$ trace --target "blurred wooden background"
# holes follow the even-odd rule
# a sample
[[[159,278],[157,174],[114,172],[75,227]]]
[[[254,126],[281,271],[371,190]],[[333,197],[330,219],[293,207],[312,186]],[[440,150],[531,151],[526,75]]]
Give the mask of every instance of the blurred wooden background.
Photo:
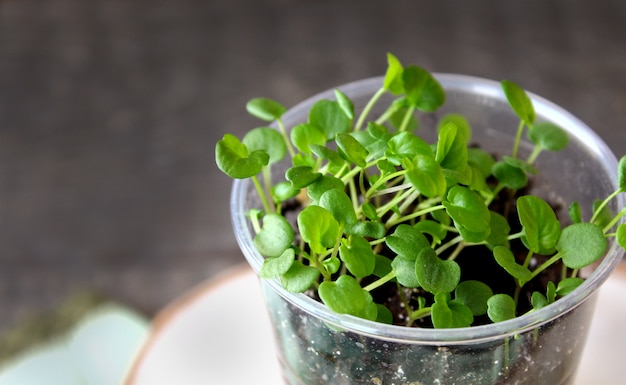
[[[272,97],[289,106],[323,89],[385,72],[385,52],[394,52],[403,63],[418,64],[436,72],[455,72],[497,79],[508,78],[572,111],[601,135],[618,155],[626,152],[626,3],[618,0],[579,1],[573,0],[475,0],[471,1],[367,0],[270,1],[236,0],[118,0],[96,1],[70,0],[4,0],[0,2],[0,333],[80,290],[95,290],[140,310],[149,316],[195,285],[244,260],[232,236],[228,205],[230,182],[214,165],[214,144],[226,132],[241,134],[260,123],[245,114],[245,101],[256,96]]]

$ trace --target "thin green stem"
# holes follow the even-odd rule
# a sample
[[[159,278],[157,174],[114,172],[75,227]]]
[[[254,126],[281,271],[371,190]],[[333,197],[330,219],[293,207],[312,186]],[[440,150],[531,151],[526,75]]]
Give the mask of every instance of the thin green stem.
[[[564,264],[562,264],[561,279],[562,280],[566,278],[567,278],[567,273],[568,269],[566,265]]]
[[[608,196],[598,207],[594,212],[592,218],[589,220],[592,224],[596,219],[599,214],[606,205],[614,198],[622,192],[620,188]]]
[[[405,188],[402,186],[409,185],[409,183],[398,186],[394,186],[383,190],[378,190],[378,188],[386,183],[391,180],[402,176],[406,174],[406,170],[401,170],[394,173],[388,175],[384,177],[380,178],[372,185],[370,187],[366,193],[364,198],[368,199],[375,195],[383,195],[388,193],[392,193],[401,189]]]
[[[467,244],[464,242],[459,242],[453,252],[449,255],[447,259],[451,261],[455,260]]]
[[[523,266],[527,268],[530,264],[531,261],[534,254],[530,249],[528,252],[525,260]]]
[[[249,215],[250,221],[252,225],[254,232],[257,234],[261,231],[261,227],[258,215]]]
[[[391,104],[389,108],[378,118],[376,119],[375,123],[378,124],[382,124],[390,118],[397,110],[397,109],[394,104]]]
[[[252,176],[251,178],[263,205],[264,209],[266,213],[271,213],[272,211],[270,204],[268,202],[266,195],[262,186],[257,177],[258,176]]]
[[[618,221],[625,215],[626,215],[626,208],[623,208],[605,227],[602,231],[606,234]]]
[[[344,180],[344,177],[340,176],[347,170],[349,170],[349,165],[346,161],[346,163],[344,163],[334,176],[338,178],[341,178],[344,183],[348,180],[350,179],[348,178]]]
[[[519,297],[521,290],[521,285],[518,283],[516,283],[516,286],[513,298],[515,304],[517,309],[517,306],[519,301]]]
[[[365,196],[367,190],[365,186],[366,177],[365,179],[366,174],[366,170],[364,169],[362,169],[360,174],[359,175],[359,186],[360,192],[362,196]]]
[[[296,153],[294,148],[288,135],[283,122],[281,118],[277,119],[277,124],[286,144],[289,153],[292,158],[294,157]]]
[[[539,155],[542,151],[543,149],[541,146],[537,145],[536,144],[532,152],[528,158],[527,161],[528,164],[532,165],[536,160]]]
[[[397,206],[399,202],[403,201],[405,199],[413,193],[413,190],[410,188],[403,192],[398,192],[394,198],[386,204],[380,207],[376,210],[376,214],[378,217],[382,217],[390,210]]]
[[[398,211],[391,216],[387,222],[388,226],[390,227],[398,223],[405,221],[405,217],[401,217],[398,213],[402,213],[421,195],[415,188],[411,186],[408,191],[411,191],[411,194],[408,195],[398,207]]]
[[[372,246],[375,246],[381,244],[383,244],[386,240],[386,238],[382,238],[380,239],[374,239],[370,241],[369,240],[369,244]]]
[[[453,246],[463,241],[463,237],[460,235],[452,239],[435,250],[435,251],[437,255],[441,255],[444,251]]]
[[[407,323],[407,326],[411,327],[413,323],[417,320],[427,317],[431,315],[432,309],[431,307],[425,307],[414,311],[409,315]]]
[[[388,194],[395,193],[399,191],[406,190],[414,186],[410,183],[404,183],[400,185],[394,185],[385,189],[376,191],[373,195],[376,196],[380,196]]]
[[[351,196],[351,200],[353,204],[353,210],[356,212],[354,213],[359,212],[359,207],[358,194],[355,183],[353,179],[350,179],[348,182],[349,189]]]
[[[489,206],[498,195],[500,192],[505,186],[504,184],[500,182],[494,189],[492,192],[492,195],[485,201],[486,206]]]
[[[444,205],[436,205],[438,206],[433,206],[422,210],[416,211],[408,215],[400,217],[397,216],[390,219],[387,223],[389,227],[390,227],[399,223],[408,221],[412,219],[416,218],[429,213],[440,210],[445,209]]]
[[[394,270],[392,270],[386,275],[371,283],[363,288],[365,290],[369,292],[381,286],[396,277],[396,274]]]
[[[384,87],[378,90],[372,97],[368,102],[362,111],[358,119],[354,129],[356,131],[360,130],[367,116],[370,112],[375,104],[386,91]]]
[[[265,167],[264,167],[262,171],[263,179],[263,186],[265,186],[265,189],[266,197],[271,197],[271,190],[270,192],[271,186],[271,167],[267,166]],[[268,201],[268,205],[270,208],[271,212],[277,212],[273,199],[269,200]]]
[[[517,158],[523,132],[524,128],[524,123],[521,119],[520,122],[518,126],[517,132],[513,149],[512,154],[512,158]]]
[[[376,162],[370,162],[365,165],[365,167],[360,167],[356,166],[344,175],[342,176],[341,177],[339,173],[337,173],[336,177],[341,178],[344,183],[349,179],[350,179],[354,178],[357,174],[371,167],[376,165]],[[349,164],[346,162],[342,168],[343,171],[345,166],[349,168]]]
[[[415,107],[412,106],[407,109],[402,122],[401,125],[398,130],[400,132],[406,131],[407,128],[410,121],[411,116],[412,117],[415,110]]]
[[[531,280],[541,273],[543,271],[552,265],[556,262],[561,259],[561,255],[558,252],[548,260],[545,262],[532,272],[531,279]]]

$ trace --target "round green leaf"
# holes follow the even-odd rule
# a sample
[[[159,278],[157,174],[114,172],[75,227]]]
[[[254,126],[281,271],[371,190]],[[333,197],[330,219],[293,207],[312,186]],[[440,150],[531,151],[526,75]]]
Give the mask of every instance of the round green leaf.
[[[474,192],[466,187],[457,185],[450,189],[447,196],[447,201],[442,202],[446,211],[454,221],[456,227],[460,226],[464,228],[468,231],[477,233],[486,232],[485,238],[490,230],[489,222],[491,215],[483,199]]]
[[[322,253],[328,248],[333,247],[339,239],[339,224],[328,210],[318,206],[308,206],[299,213],[297,220],[300,233],[304,241],[308,243],[312,251],[316,253]]]
[[[413,227],[422,233],[430,235],[432,239],[435,244],[440,244],[447,235],[448,231],[443,225],[437,222],[430,220],[419,220]]]
[[[503,156],[503,161],[512,166],[521,170],[526,173],[533,174],[537,175],[540,171],[526,161],[522,159],[518,158],[514,158],[509,156]]]
[[[381,239],[385,236],[386,228],[384,224],[380,222],[376,221],[358,221],[348,228],[345,229],[346,234],[355,235],[376,239]]]
[[[419,287],[419,283],[417,278],[415,266],[415,259],[409,259],[399,255],[393,259],[391,263],[391,267],[395,273],[397,281],[403,286],[409,288],[415,288]]]
[[[316,160],[311,154],[297,153],[292,157],[292,165],[295,167],[304,166],[308,167],[312,169],[316,166]]]
[[[291,182],[292,187],[296,189],[300,189],[308,186],[314,182],[323,175],[322,174],[314,171],[310,166],[295,166],[288,169],[285,174],[286,179]]]
[[[339,190],[343,192],[345,186],[340,179],[333,176],[323,175],[316,180],[308,186],[307,191],[307,195],[315,202],[319,202],[323,194],[331,190]],[[351,203],[350,205],[351,209],[352,207]],[[352,209],[353,213],[355,211]]]
[[[623,223],[618,226],[616,238],[619,245],[624,249],[626,249],[626,224]]]
[[[343,111],[350,120],[354,119],[355,115],[354,114],[354,107],[353,103],[348,96],[338,89],[335,89],[334,92],[336,99],[340,106]]]
[[[429,144],[419,137],[412,133],[406,131],[394,135],[387,143],[387,148],[385,155],[392,164],[396,166],[401,165],[403,157],[404,158],[414,159],[417,155],[433,156],[433,152]]]
[[[468,163],[471,166],[476,168],[480,170],[482,174],[485,178],[491,175],[493,165],[495,164],[495,160],[492,155],[481,149],[472,147],[467,149]]]
[[[493,191],[487,182],[487,179],[483,173],[481,169],[475,167],[475,166],[468,163],[468,167],[471,173],[471,178],[468,185],[471,189],[486,197],[490,197]]]
[[[395,253],[411,261],[415,261],[420,251],[425,248],[430,248],[430,244],[426,237],[417,229],[407,224],[401,224],[395,229],[393,234],[387,236],[385,240],[388,247]]]
[[[455,170],[446,168],[442,168],[442,171],[447,181],[448,187],[456,184],[460,184],[464,185],[469,186],[472,181],[472,170],[470,166],[466,164],[464,169],[459,171],[460,170]]]
[[[490,211],[490,231],[489,235],[486,240],[488,245],[492,247],[497,246],[503,246],[508,244],[508,236],[511,230],[510,226],[506,218],[500,214],[494,211]]]
[[[398,94],[403,93],[404,89],[402,81],[402,77],[403,67],[401,63],[397,58],[397,57],[390,53],[387,53],[387,57],[388,65],[385,75],[383,86],[384,88],[393,94]]]
[[[425,290],[431,293],[448,293],[453,291],[460,281],[461,271],[459,266],[454,260],[443,260],[438,257],[433,249],[429,247],[421,250],[418,255],[415,262],[416,276],[421,287]]]
[[[564,296],[570,293],[583,283],[585,280],[579,277],[569,277],[571,278],[566,278],[560,281],[559,281],[558,285],[556,289],[556,293],[560,296]]]
[[[452,222],[451,218],[445,210],[439,210],[437,211],[431,212],[430,215],[438,222],[445,226],[449,226]]]
[[[529,126],[533,124],[536,118],[535,111],[531,100],[528,96],[525,90],[515,83],[508,80],[504,80],[500,83],[509,104],[517,116]]]
[[[288,247],[281,255],[277,257],[272,257],[264,259],[263,264],[259,272],[259,276],[262,278],[269,279],[277,278],[288,271],[295,260],[295,254],[294,249]]]
[[[480,316],[486,314],[487,310],[487,302],[493,293],[489,286],[479,281],[473,280],[469,280],[459,283],[455,290],[455,299],[466,305],[471,311],[474,316]]]
[[[553,303],[556,299],[557,292],[556,291],[556,287],[552,281],[549,281],[546,286],[546,297],[548,301],[548,303]]]
[[[338,271],[341,266],[341,262],[336,256],[332,256],[329,258],[325,259],[322,263],[324,267],[330,274],[334,274]]]
[[[457,128],[458,132],[464,139],[464,143],[469,143],[471,139],[472,134],[472,130],[470,125],[466,117],[460,114],[451,113],[443,116],[438,124],[438,129],[440,130],[444,127],[449,125],[453,125]]]
[[[242,143],[252,152],[259,150],[265,151],[269,156],[269,164],[275,163],[283,159],[286,155],[287,149],[283,136],[275,129],[268,127],[259,127],[251,130],[243,137]]]
[[[300,191],[300,189],[296,189],[292,187],[291,183],[285,181],[275,184],[271,189],[271,194],[273,198],[274,202],[278,203],[283,202],[287,200],[296,196]]]
[[[371,318],[365,316],[372,312],[368,307],[375,306],[369,293],[362,289],[356,279],[347,275],[342,275],[335,281],[325,281],[320,284],[318,291],[320,297],[324,304],[333,311],[340,314],[347,314],[364,318]],[[376,317],[376,310],[374,310],[373,319]]]
[[[568,212],[570,219],[573,223],[578,223],[582,222],[582,211],[579,203],[575,201],[573,202],[572,202],[568,208]]]
[[[377,308],[377,313],[376,322],[387,324],[389,324],[389,325],[393,323],[393,315],[391,311],[385,306],[380,304],[376,304]]]
[[[528,248],[532,251],[539,254],[545,255],[552,254],[561,234],[561,226],[551,206],[541,198],[534,196],[523,196],[517,199],[517,206],[518,216],[522,225],[524,234],[522,239]]]
[[[290,224],[283,216],[273,213],[263,216],[263,225],[259,233],[254,238],[253,242],[258,251],[263,255],[269,257],[279,257],[285,250],[291,246],[294,240],[294,231]]]
[[[375,267],[373,273],[373,275],[380,278],[385,276],[393,271],[392,262],[388,257],[377,254],[375,256]]]
[[[497,178],[500,183],[507,187],[515,190],[520,189],[526,186],[528,179],[525,171],[518,167],[514,166],[509,163],[503,161],[499,161],[494,164],[491,171],[493,175]]]
[[[368,152],[354,137],[349,134],[345,133],[338,133],[335,139],[338,147],[339,153],[343,158],[352,163],[360,167],[366,167],[366,160]]]
[[[295,147],[301,152],[307,154],[312,153],[310,145],[324,145],[326,142],[326,137],[323,131],[318,127],[309,123],[302,123],[293,127],[290,133],[291,140]]]
[[[500,322],[515,318],[516,316],[516,306],[515,302],[511,296],[504,294],[496,294],[490,298],[487,303],[488,307],[487,313],[489,318],[494,322]]]
[[[359,141],[363,147],[365,147],[369,154],[368,158],[375,159],[381,159],[383,156],[387,147],[387,142],[392,136],[386,127],[375,123],[376,122],[368,122],[367,129],[354,132],[350,132],[352,136]]]
[[[265,151],[259,151],[249,152],[246,146],[240,142],[238,138],[230,134],[225,134],[222,140],[217,142],[215,151],[216,163],[219,169],[231,178],[240,179],[248,178],[256,175],[268,164],[270,157]]]
[[[467,139],[468,134],[452,122],[448,122],[439,129],[436,154],[435,160],[440,163],[441,167],[452,170],[463,172],[467,166]]]
[[[286,108],[279,103],[273,100],[266,98],[254,98],[249,101],[246,105],[247,111],[252,115],[262,120],[267,121],[272,121],[278,119],[286,112]]]
[[[472,311],[463,303],[457,300],[450,300],[449,294],[440,293],[435,296],[435,302],[431,308],[431,317],[434,327],[439,329],[444,328],[458,328],[467,327],[471,325],[473,321]]]
[[[338,102],[324,99],[323,99],[316,102],[309,111],[309,117],[308,122],[320,128],[325,135],[327,140],[331,140],[335,138],[336,134],[341,133],[345,133],[350,130],[351,122],[342,109]]]
[[[445,101],[445,92],[439,82],[427,71],[421,67],[413,66],[409,66],[404,68],[402,75],[402,79],[407,99],[410,105],[422,111],[431,112],[443,105]]]
[[[488,237],[490,233],[490,229],[489,227],[484,230],[480,231],[470,231],[465,227],[455,222],[455,226],[458,230],[464,241],[472,243],[479,243],[485,241]]]
[[[524,266],[517,263],[514,256],[513,252],[509,249],[505,247],[501,246],[496,246],[493,250],[493,254],[496,261],[499,265],[503,268],[513,277],[523,283],[529,282],[532,278],[532,274],[528,268]]]
[[[356,223],[357,219],[352,202],[346,193],[342,189],[332,188],[323,193],[319,200],[319,205],[329,211],[337,221],[339,224],[349,228]]]
[[[376,206],[370,202],[364,202],[361,206],[362,213],[369,219],[375,221],[379,220],[380,219],[376,211]]]
[[[319,276],[319,271],[313,267],[304,265],[299,260],[295,260],[287,271],[279,277],[282,285],[287,291],[295,293],[300,293],[309,289],[317,280]]]
[[[601,228],[594,224],[583,222],[570,225],[566,227],[562,230],[560,238],[556,246],[556,248],[562,256],[563,263],[568,267],[573,269],[577,269],[585,267],[600,259],[604,254],[608,245]]]
[[[309,145],[309,147],[314,154],[321,159],[328,160],[329,164],[329,172],[334,173],[338,172],[341,168],[346,162],[337,152],[327,147],[319,145]]]
[[[531,298],[531,302],[533,309],[533,310],[537,310],[549,305],[549,303],[546,297],[546,296],[539,292],[534,292],[532,293]]]
[[[375,255],[370,244],[365,238],[358,236],[351,236],[347,239],[343,238],[339,251],[341,260],[343,260],[348,270],[357,278],[363,278],[369,276],[374,271],[375,263]]]
[[[567,147],[569,139],[567,133],[561,128],[553,123],[545,122],[535,124],[529,131],[528,135],[531,141],[542,148],[552,151],[559,151]]]
[[[440,196],[444,194],[447,186],[443,171],[438,163],[431,156],[417,155],[412,162],[405,163],[407,172],[406,176],[410,183],[423,195],[429,198]]]

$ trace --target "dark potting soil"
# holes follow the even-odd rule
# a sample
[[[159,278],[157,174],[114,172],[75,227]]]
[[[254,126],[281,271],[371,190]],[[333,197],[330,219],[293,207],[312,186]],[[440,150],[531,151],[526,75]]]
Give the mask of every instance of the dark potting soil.
[[[491,250],[485,246],[467,246],[455,259],[459,265],[462,273],[460,281],[475,280],[485,283],[491,288],[494,294],[504,293],[513,297],[516,289],[516,282],[496,261]],[[376,303],[385,305],[392,313],[394,325],[407,326],[407,312],[403,298],[407,300],[410,305],[416,309],[419,297],[425,298],[428,303],[433,303],[432,295],[420,288],[411,289],[407,288],[400,288],[396,283],[392,281],[374,290],[370,293]],[[532,309],[531,296],[536,291],[545,295],[549,281],[556,282],[562,277],[564,267],[561,262],[557,262],[545,270],[534,279],[523,286],[519,294],[518,301],[517,316],[521,315]],[[513,196],[509,190],[504,189],[488,208],[505,216],[511,228],[510,234],[514,234],[522,230],[517,214],[515,202],[517,197],[525,195],[530,188],[532,180],[526,189],[517,191]],[[286,218],[295,225],[297,215],[302,208],[301,204],[296,198],[283,203],[282,211]],[[518,264],[523,264],[527,256],[528,251],[519,239],[511,240],[509,246],[515,257]],[[552,256],[534,255],[529,266],[531,270]],[[411,326],[433,328],[430,318],[414,321]],[[487,315],[474,317],[473,326],[491,323]],[[379,253],[392,259],[396,256],[391,250],[384,248]],[[361,283],[365,285],[378,277],[367,277]],[[557,214],[562,208],[548,201],[552,206]],[[322,301],[310,290],[307,294],[316,300]],[[386,233],[393,233],[393,228]],[[442,259],[447,258],[444,252]],[[451,237],[457,236],[453,233]]]

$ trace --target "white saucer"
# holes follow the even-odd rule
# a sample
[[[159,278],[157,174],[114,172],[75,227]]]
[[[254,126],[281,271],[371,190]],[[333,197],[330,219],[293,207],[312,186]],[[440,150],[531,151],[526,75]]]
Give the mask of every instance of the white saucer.
[[[269,321],[261,295],[257,277],[246,264],[201,285],[164,309],[155,319],[153,332],[147,344],[137,360],[125,385],[200,385],[209,384],[232,385],[250,384],[261,385],[274,385],[282,383],[273,343]],[[622,383],[624,374],[623,368],[626,349],[626,265],[622,264],[603,286],[598,300],[597,311],[575,385],[617,384]]]

